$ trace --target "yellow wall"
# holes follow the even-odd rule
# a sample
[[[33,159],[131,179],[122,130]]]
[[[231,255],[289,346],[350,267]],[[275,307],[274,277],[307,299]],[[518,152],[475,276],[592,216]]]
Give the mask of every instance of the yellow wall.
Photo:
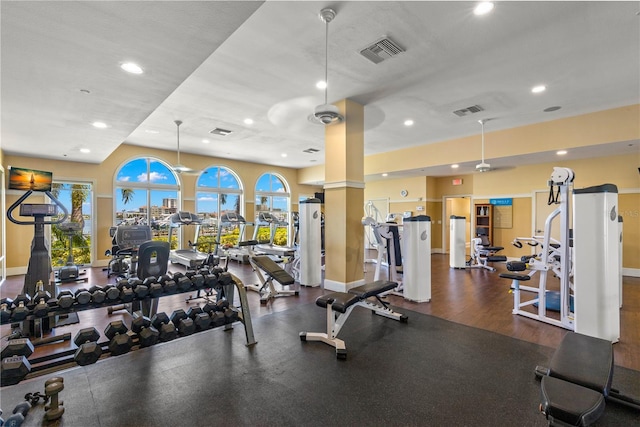
[[[115,205],[113,197],[114,174],[124,164],[135,157],[148,156],[157,158],[171,164],[175,162],[175,152],[139,147],[123,144],[116,150],[101,164],[95,164],[23,157],[4,154],[3,165],[7,170],[9,165],[51,171],[55,181],[74,180],[89,181],[94,184],[95,233],[96,251],[94,255],[94,264],[99,265],[106,264],[105,250],[111,249],[111,240],[108,229],[113,225]],[[239,175],[244,192],[247,220],[251,221],[254,213],[254,192],[255,184],[259,176],[265,173],[275,173],[283,177],[290,186],[292,209],[297,209],[298,194],[311,194],[321,190],[321,186],[310,186],[298,184],[297,170],[279,167],[187,154],[182,154],[181,162],[195,169],[203,169],[215,165],[228,167]],[[27,265],[33,233],[33,227],[19,226],[7,221],[6,233],[8,245],[11,249],[7,254],[7,268],[21,268]],[[182,201],[181,209],[192,211],[195,207],[195,183],[198,176],[185,174],[179,175]],[[22,194],[16,191],[8,191],[6,197],[7,207]],[[248,228],[247,233],[253,233]]]

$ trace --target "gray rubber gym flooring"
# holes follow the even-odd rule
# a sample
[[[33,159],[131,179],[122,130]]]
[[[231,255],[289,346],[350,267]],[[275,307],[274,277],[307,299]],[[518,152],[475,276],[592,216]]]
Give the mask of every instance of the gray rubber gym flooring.
[[[45,379],[63,375],[65,387],[60,396],[67,411],[58,425],[75,427],[104,426],[433,426],[544,426],[547,422],[538,411],[540,390],[532,370],[539,364],[546,365],[553,349],[408,311],[409,322],[405,324],[373,315],[367,310],[356,308],[339,335],[346,341],[348,353],[347,361],[337,360],[333,348],[320,342],[300,342],[299,331],[319,332],[325,329],[325,311],[314,304],[309,304],[253,320],[258,345],[246,347],[243,326],[237,322],[231,332],[219,328],[120,356],[106,358],[93,365],[75,368],[22,382],[1,390],[1,404],[6,416],[27,392],[42,391]],[[639,426],[640,413],[608,403],[606,412],[597,425]],[[640,396],[640,372],[617,367],[613,386],[635,396]],[[41,407],[35,407],[23,425],[43,425]]]

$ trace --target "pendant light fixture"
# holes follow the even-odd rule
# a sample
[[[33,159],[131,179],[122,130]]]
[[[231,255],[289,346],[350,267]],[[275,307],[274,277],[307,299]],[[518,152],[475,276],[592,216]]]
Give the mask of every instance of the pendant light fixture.
[[[482,149],[481,156],[481,163],[477,164],[476,167],[476,171],[481,172],[486,172],[491,170],[491,168],[490,164],[486,163],[485,162],[484,138],[484,124],[487,120],[482,119],[484,120],[479,120],[477,121],[481,124],[482,134],[481,132],[482,137],[481,141],[482,145],[481,144]]]
[[[180,126],[183,122],[180,120],[175,120],[174,123],[176,124],[177,128],[177,164],[173,166],[173,170],[177,173],[186,173],[193,172],[193,169],[190,168],[181,164],[180,161]]]
[[[327,100],[328,88],[328,32],[329,24],[336,16],[336,12],[330,8],[326,8],[321,10],[319,17],[325,24],[325,83],[324,104],[317,106],[314,111],[313,115],[316,123],[327,125],[336,124],[344,121],[344,117],[340,114],[339,110],[335,105],[329,104]]]

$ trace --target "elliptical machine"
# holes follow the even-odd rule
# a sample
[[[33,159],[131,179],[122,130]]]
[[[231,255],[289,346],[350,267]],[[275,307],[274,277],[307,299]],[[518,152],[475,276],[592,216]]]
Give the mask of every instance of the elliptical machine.
[[[57,227],[68,236],[69,242],[68,248],[69,252],[67,259],[66,264],[58,269],[56,272],[56,283],[65,282],[82,282],[87,281],[87,278],[79,277],[83,274],[86,274],[84,270],[80,270],[79,266],[75,264],[73,253],[73,238],[82,228],[82,224],[75,222],[64,222]]]

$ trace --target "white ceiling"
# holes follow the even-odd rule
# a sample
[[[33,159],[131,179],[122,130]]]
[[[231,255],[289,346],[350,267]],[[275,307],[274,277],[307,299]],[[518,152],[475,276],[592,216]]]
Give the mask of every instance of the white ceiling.
[[[491,14],[481,17],[473,16],[474,2],[428,2],[188,1],[1,1],[1,145],[6,154],[11,154],[100,163],[122,143],[171,150],[176,148],[175,120],[182,120],[180,144],[183,152],[298,168],[324,163],[324,128],[307,120],[316,105],[324,103],[323,92],[314,85],[324,78],[325,25],[317,16],[322,7],[332,6],[338,15],[329,26],[329,102],[349,98],[365,106],[365,155],[479,134],[478,119],[487,119],[486,132],[640,103],[640,2],[499,2]],[[407,51],[376,65],[366,59],[358,51],[386,34]],[[572,155],[583,157],[638,151],[638,141],[625,141],[605,147],[577,150]],[[119,63],[134,60],[146,70],[143,75],[128,75],[119,69]],[[537,156],[512,159],[489,159],[493,166],[533,163]],[[405,171],[406,175],[447,175],[450,167]],[[478,104],[486,111],[460,118],[452,111]],[[217,126],[234,132],[225,138],[207,133]],[[531,95],[530,87],[542,83],[548,86],[546,93]],[[96,119],[110,125],[101,131],[90,125]],[[542,112],[553,105],[563,107],[556,112]],[[408,117],[416,122],[411,128],[402,124]],[[302,152],[310,147],[320,151],[314,155]],[[242,122],[248,116],[255,121],[251,126]],[[80,153],[80,148],[90,148],[90,154]]]

